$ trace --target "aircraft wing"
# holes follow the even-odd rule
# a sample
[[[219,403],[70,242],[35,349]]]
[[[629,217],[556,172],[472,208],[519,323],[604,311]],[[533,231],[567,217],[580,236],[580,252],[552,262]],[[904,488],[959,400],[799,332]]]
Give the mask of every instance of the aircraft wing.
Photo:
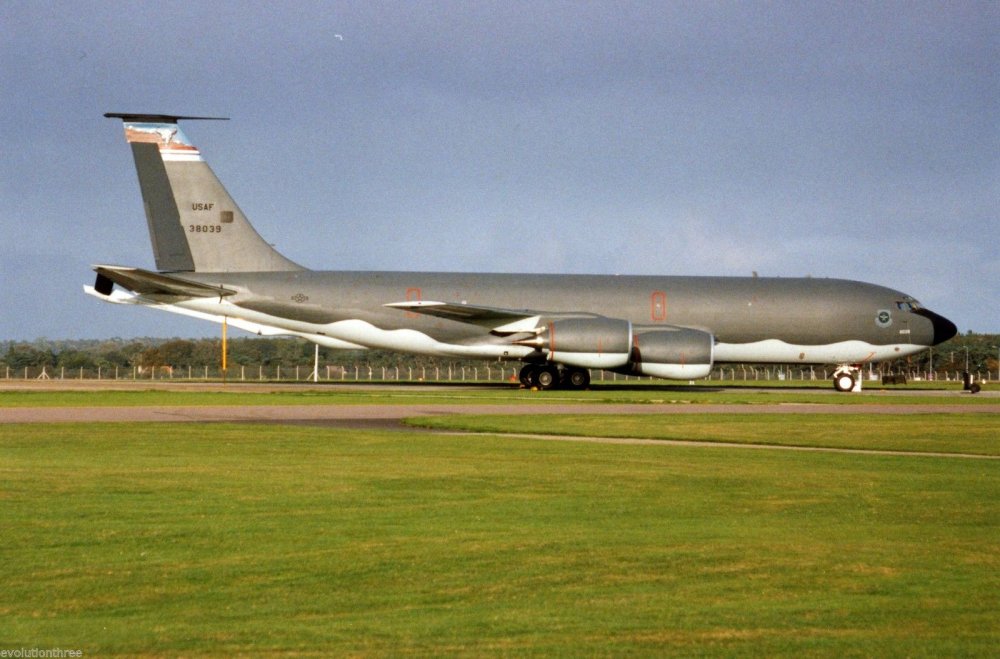
[[[176,276],[154,272],[138,268],[106,265],[98,265],[93,268],[98,274],[94,289],[106,295],[111,292],[112,284],[117,284],[126,289],[142,295],[181,297],[189,298],[222,297],[235,294],[235,291],[219,286],[214,286],[184,279]]]
[[[436,301],[407,301],[387,304],[384,306],[409,312],[438,317],[459,322],[473,324],[487,328],[497,334],[510,334],[536,331],[543,313],[529,310],[515,310],[458,303],[451,303]]]
[[[436,301],[408,301],[385,304],[384,306],[403,310],[412,313],[417,313],[480,326],[489,329],[494,335],[507,335],[525,332],[538,333],[549,321],[571,319],[600,319],[604,317],[592,313],[580,312],[557,312],[521,309],[511,309],[474,305],[463,303],[452,303]]]

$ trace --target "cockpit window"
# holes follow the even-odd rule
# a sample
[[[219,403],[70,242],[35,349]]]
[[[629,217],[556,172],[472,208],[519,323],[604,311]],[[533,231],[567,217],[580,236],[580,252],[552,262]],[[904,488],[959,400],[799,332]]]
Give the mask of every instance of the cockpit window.
[[[911,312],[919,311],[922,307],[918,301],[912,298],[908,298],[903,300],[897,301],[897,308],[902,311]]]

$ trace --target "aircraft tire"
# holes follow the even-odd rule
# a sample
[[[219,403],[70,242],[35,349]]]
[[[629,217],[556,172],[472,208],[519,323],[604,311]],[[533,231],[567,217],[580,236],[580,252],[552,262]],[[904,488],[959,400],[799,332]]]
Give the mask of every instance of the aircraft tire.
[[[589,371],[585,369],[570,369],[566,375],[565,381],[569,388],[576,390],[581,390],[587,388],[589,385],[591,380]]]
[[[535,385],[535,373],[538,367],[536,364],[526,364],[519,370],[519,378],[520,382],[524,387],[529,388]]]
[[[855,382],[855,377],[850,373],[844,372],[836,375],[833,382],[835,390],[842,392],[849,392],[854,388]]]
[[[546,365],[538,368],[534,375],[534,384],[540,389],[546,390],[558,387],[560,381],[558,370],[555,366],[550,365]]]

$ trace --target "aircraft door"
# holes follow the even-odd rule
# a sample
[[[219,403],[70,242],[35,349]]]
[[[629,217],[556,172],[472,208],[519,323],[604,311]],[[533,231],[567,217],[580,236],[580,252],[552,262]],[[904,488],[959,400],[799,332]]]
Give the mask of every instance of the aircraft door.
[[[654,322],[664,322],[667,318],[667,304],[666,293],[662,291],[653,291],[650,297],[650,319]]]

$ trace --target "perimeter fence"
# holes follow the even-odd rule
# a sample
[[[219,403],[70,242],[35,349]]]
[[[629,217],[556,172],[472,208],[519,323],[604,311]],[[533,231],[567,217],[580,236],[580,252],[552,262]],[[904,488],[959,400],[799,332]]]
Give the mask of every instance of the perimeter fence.
[[[138,381],[144,380],[274,382],[445,382],[449,383],[472,382],[517,382],[520,364],[499,364],[491,362],[480,365],[413,366],[409,365],[386,366],[363,363],[345,364],[321,364],[318,370],[311,366],[253,365],[235,365],[223,372],[219,366],[193,365],[182,367],[99,367],[95,369],[55,367],[4,367],[3,376],[6,380],[85,380]],[[833,375],[833,367],[790,367],[778,365],[728,365],[716,367],[704,381],[765,382],[782,381],[791,382],[828,381]],[[942,371],[928,372],[906,371],[890,373],[869,370],[864,373],[864,381],[881,381],[885,375],[900,376],[911,382],[932,381],[963,382],[962,371]],[[591,370],[592,382],[665,381],[655,378],[618,374],[601,370]],[[976,382],[991,383],[992,373],[977,371],[972,374]]]

